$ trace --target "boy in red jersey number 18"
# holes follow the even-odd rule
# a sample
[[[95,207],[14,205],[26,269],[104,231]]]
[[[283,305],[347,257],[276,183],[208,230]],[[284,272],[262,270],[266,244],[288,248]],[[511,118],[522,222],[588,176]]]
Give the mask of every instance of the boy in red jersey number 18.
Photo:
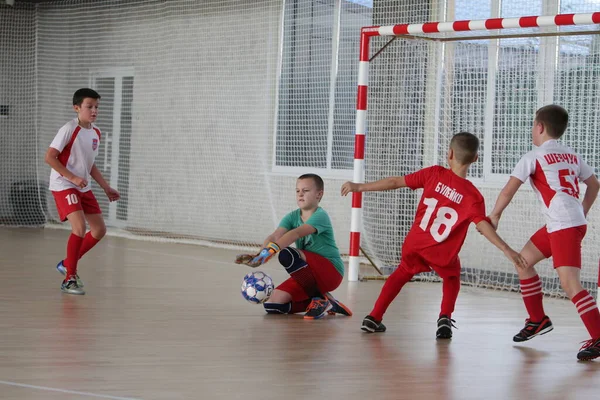
[[[386,281],[372,311],[363,321],[361,329],[369,333],[384,332],[386,328],[381,321],[386,310],[405,284],[417,273],[434,271],[443,279],[443,294],[436,335],[440,339],[448,339],[452,337],[452,315],[460,288],[460,275],[461,267],[458,254],[465,240],[470,223],[475,223],[478,229],[486,238],[503,252],[511,262],[520,268],[524,268],[525,260],[499,237],[486,217],[484,198],[476,187],[466,179],[469,166],[478,158],[479,139],[469,132],[461,132],[452,137],[448,154],[448,163],[450,167],[433,166],[405,176],[387,178],[374,182],[362,184],[347,182],[342,186],[341,193],[344,196],[351,192],[380,191],[408,187],[414,190],[421,188],[424,190],[418,206],[414,222],[403,243],[401,261],[398,267]]]

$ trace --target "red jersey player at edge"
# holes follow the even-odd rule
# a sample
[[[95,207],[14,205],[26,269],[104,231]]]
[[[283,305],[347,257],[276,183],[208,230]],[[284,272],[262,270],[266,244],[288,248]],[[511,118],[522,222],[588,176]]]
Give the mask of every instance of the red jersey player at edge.
[[[443,280],[443,293],[436,334],[438,339],[448,339],[452,337],[452,315],[460,288],[460,278],[461,266],[458,254],[464,242],[471,222],[475,223],[478,229],[489,241],[502,250],[508,259],[520,268],[524,268],[524,259],[499,237],[486,217],[484,198],[476,187],[466,179],[469,166],[478,159],[479,139],[469,132],[462,132],[452,136],[447,158],[450,169],[435,165],[405,176],[390,177],[374,182],[361,184],[348,182],[342,185],[341,194],[344,196],[351,192],[380,191],[408,187],[414,190],[424,188],[416,213],[414,222],[403,243],[401,261],[398,267],[386,281],[371,313],[364,318],[361,329],[369,333],[386,331],[386,327],[381,321],[388,307],[403,287],[417,273],[435,271]]]
[[[564,133],[568,124],[568,113],[563,107],[556,105],[547,105],[537,110],[532,127],[532,140],[535,148],[523,156],[516,166],[509,180],[499,195],[490,218],[496,227],[502,214],[522,184],[528,179],[540,201],[546,224],[533,235],[520,252],[527,261],[528,268],[516,270],[519,276],[522,296],[529,316],[523,329],[512,338],[516,342],[521,342],[551,331],[554,326],[544,311],[543,304],[542,283],[534,267],[537,263],[546,258],[553,257],[553,265],[558,275],[563,289],[576,307],[579,314],[591,337],[581,348],[576,357],[581,360],[590,360],[600,356],[600,315],[595,300],[581,285],[580,277],[581,263],[581,244],[586,232],[587,224],[586,217],[599,192],[600,185],[593,171],[578,154],[558,141]],[[582,204],[579,200],[579,183],[580,179],[588,186]]]
[[[106,233],[106,228],[99,205],[90,187],[90,176],[101,186],[110,201],[116,201],[121,197],[116,190],[110,187],[94,163],[100,144],[101,132],[94,124],[97,118],[100,95],[92,89],[83,88],[76,91],[73,96],[73,108],[77,116],[60,128],[45,155],[45,161],[52,167],[49,186],[55,200],[60,220],[69,221],[72,230],[67,243],[66,258],[58,263],[57,270],[65,276],[60,288],[65,294],[84,295],[83,284],[77,273],[78,260],[99,242]],[[86,234],[86,219],[91,230]]]

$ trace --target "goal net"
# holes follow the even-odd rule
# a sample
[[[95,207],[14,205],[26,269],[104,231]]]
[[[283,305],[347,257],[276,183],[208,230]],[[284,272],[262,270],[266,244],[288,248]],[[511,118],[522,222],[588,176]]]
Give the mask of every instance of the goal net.
[[[387,26],[363,28],[362,33],[357,114],[355,181],[371,181],[394,175],[403,175],[431,165],[445,165],[449,141],[454,133],[466,131],[476,134],[481,141],[479,160],[471,166],[469,177],[484,194],[488,213],[520,157],[531,149],[531,127],[535,110],[545,104],[555,103],[564,106],[570,113],[569,127],[562,141],[580,153],[587,162],[598,171],[600,157],[597,133],[600,126],[600,56],[600,13]],[[351,235],[351,276],[357,273],[355,266],[360,247],[387,275],[395,269],[400,258],[401,244],[412,224],[420,192],[399,190],[387,192],[369,192],[353,197],[353,231]],[[518,280],[511,263],[472,228],[460,254],[463,267],[463,281],[477,286],[513,290],[518,289]],[[519,249],[544,222],[537,201],[529,185],[524,185],[503,215],[498,233],[513,247]],[[582,278],[589,289],[595,289],[598,273],[599,214],[596,209],[589,217],[590,225],[583,246]],[[546,293],[561,294],[557,276],[547,262],[539,269]],[[433,275],[424,274],[420,279],[436,279]]]
[[[255,0],[200,1],[180,0],[68,0],[36,2],[16,1],[12,7],[0,0],[0,226],[61,226],[48,185],[50,170],[43,157],[58,129],[75,115],[70,104],[74,90],[91,86],[102,95],[97,123],[102,132],[96,164],[110,184],[121,192],[121,200],[110,204],[97,184],[91,184],[111,233],[152,240],[168,240],[256,250],[287,212],[297,207],[295,196],[296,177],[306,173],[317,173],[325,179],[325,195],[321,204],[330,215],[341,252],[347,255],[350,202],[338,194],[341,183],[352,178],[357,45],[361,26],[372,24],[373,0]]]
[[[316,36],[324,32],[299,24],[318,11],[291,0],[282,22],[282,2],[277,0],[241,1],[135,0],[130,1],[96,0],[74,0],[28,3],[18,1],[12,7],[0,1],[0,159],[0,226],[59,226],[58,215],[48,188],[49,167],[42,158],[58,129],[75,116],[70,103],[75,89],[92,87],[102,95],[97,123],[102,132],[96,165],[122,198],[111,204],[95,182],[91,184],[111,233],[137,237],[256,249],[284,215],[295,207],[295,177],[323,166],[327,144],[327,110],[309,120],[305,93],[313,86],[301,61],[306,60],[304,44],[317,43]],[[307,103],[317,109],[328,103],[314,90]],[[273,173],[273,165],[303,167],[286,174]],[[330,74],[320,59],[312,62],[313,70]],[[333,7],[326,7],[319,17],[333,19]],[[330,51],[331,44],[312,51],[320,56]],[[273,154],[276,128],[279,134],[277,157]],[[295,24],[294,37],[281,29]],[[298,143],[302,133],[306,139],[299,150]],[[279,85],[283,94],[276,103]],[[332,186],[327,199],[334,198]]]

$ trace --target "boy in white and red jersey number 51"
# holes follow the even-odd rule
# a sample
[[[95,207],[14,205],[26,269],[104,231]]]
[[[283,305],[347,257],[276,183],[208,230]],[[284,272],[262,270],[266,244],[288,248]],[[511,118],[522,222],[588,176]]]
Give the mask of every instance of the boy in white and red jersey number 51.
[[[565,109],[557,105],[548,105],[537,110],[532,129],[532,138],[535,148],[523,156],[516,166],[508,182],[499,195],[495,206],[489,218],[496,227],[503,212],[521,185],[529,179],[539,200],[546,224],[533,235],[520,252],[527,261],[527,267],[517,268],[523,299],[529,316],[523,329],[513,337],[513,341],[518,342],[529,340],[536,336],[547,333],[553,329],[552,323],[544,311],[543,304],[542,283],[534,267],[539,261],[553,257],[553,265],[559,276],[562,288],[573,303],[592,339],[585,341],[576,358],[582,360],[591,360],[600,356],[600,315],[594,298],[582,287],[580,279],[581,259],[581,244],[586,232],[587,224],[586,217],[599,192],[600,185],[591,167],[573,150],[559,142],[567,127],[569,115]],[[581,203],[579,184],[580,180],[586,184],[587,190]]]

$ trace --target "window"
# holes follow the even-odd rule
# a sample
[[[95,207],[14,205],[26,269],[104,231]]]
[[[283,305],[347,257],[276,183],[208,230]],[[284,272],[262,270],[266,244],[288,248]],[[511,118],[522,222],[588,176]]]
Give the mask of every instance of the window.
[[[454,133],[465,130],[475,133],[481,140],[480,158],[470,170],[472,177],[487,180],[510,173],[522,155],[531,149],[531,126],[535,110],[542,105],[553,102],[564,105],[571,113],[571,123],[565,141],[584,156],[593,167],[600,167],[600,146],[593,138],[600,124],[600,35],[581,36],[511,38],[450,42],[445,45],[444,61],[440,63],[442,81],[439,87],[439,117],[437,125],[437,160],[445,159],[448,138]],[[297,171],[299,167],[335,172],[348,172],[353,169],[356,87],[360,27],[373,25],[373,0],[287,0],[285,4],[273,171]],[[453,8],[446,10],[447,20],[464,20],[556,14],[560,12],[588,12],[597,10],[600,0],[533,0],[527,3],[520,0],[495,0],[476,4],[469,0],[439,1]],[[414,16],[403,4],[395,11],[380,7],[374,11],[390,23],[400,23],[416,18],[421,23],[427,15]],[[380,122],[369,112],[371,128]],[[393,87],[394,83],[392,75],[386,84]],[[371,86],[372,93],[384,88]],[[410,103],[410,96],[401,93]],[[413,90],[423,92],[416,85]]]
[[[96,123],[102,133],[99,150],[95,163],[105,178],[121,195],[120,201],[110,203],[103,194],[94,180],[92,183],[92,189],[101,194],[96,196],[103,213],[112,226],[118,226],[128,219],[128,201],[132,124],[132,110],[134,87],[134,80],[133,69],[110,69],[105,71],[92,72],[91,85],[101,96],[98,119]]]
[[[371,1],[290,0],[285,2],[282,55],[279,88],[274,166],[275,171],[291,170],[298,167],[334,171],[344,170],[350,171],[353,167],[355,105],[360,28],[371,24]]]
[[[443,119],[439,135],[444,137],[444,125],[448,131],[471,130],[483,139],[480,160],[471,171],[471,177],[493,180],[494,176],[510,174],[520,157],[532,148],[531,128],[535,110],[542,105],[554,103],[564,106],[570,112],[570,123],[564,142],[574,148],[595,168],[600,167],[600,147],[594,137],[600,125],[600,35],[549,37],[512,38],[456,42],[448,45],[452,57],[446,57],[444,63],[446,81],[442,85],[442,93],[448,93],[446,103],[441,104]],[[447,13],[454,19],[482,19],[494,17],[514,17],[532,15],[549,15],[561,13],[576,13],[596,11],[600,1],[594,1],[592,5],[579,0],[551,1],[543,2],[539,0],[524,3],[520,0],[497,0],[474,7],[468,0],[457,0],[453,11]]]

